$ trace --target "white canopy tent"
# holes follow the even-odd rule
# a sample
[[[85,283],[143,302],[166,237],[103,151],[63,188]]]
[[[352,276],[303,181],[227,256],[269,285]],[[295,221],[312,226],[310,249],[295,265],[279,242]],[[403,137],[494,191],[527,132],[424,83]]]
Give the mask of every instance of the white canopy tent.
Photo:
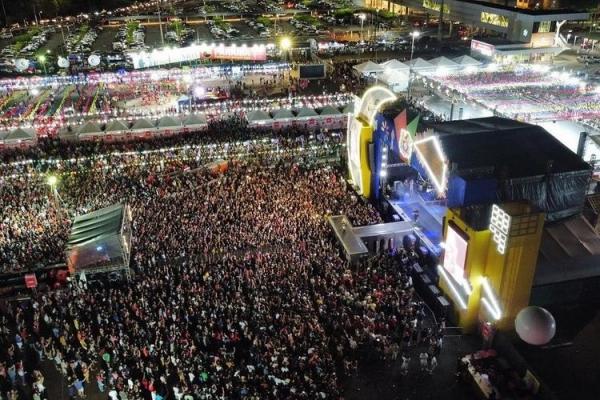
[[[180,128],[181,126],[181,122],[170,116],[164,116],[159,120],[157,124],[157,128],[162,129],[176,128]]]
[[[272,112],[273,118],[275,120],[287,120],[295,118],[293,114],[290,110],[286,109],[279,109],[279,110]]]
[[[371,61],[368,61],[354,66],[353,68],[358,72],[363,75],[371,75],[383,72],[384,68],[377,64]]]
[[[421,58],[417,58],[415,59],[414,59],[408,63],[412,70],[413,71],[419,73],[425,73],[430,72],[435,70],[435,66],[430,63],[427,61]]]
[[[455,58],[453,58],[453,61],[463,68],[468,67],[474,68],[479,67],[483,64],[479,61],[467,55],[463,55]]]
[[[270,115],[264,111],[260,110],[253,110],[247,114],[247,121],[251,124],[263,124],[267,121],[270,121],[271,119]]]
[[[429,62],[436,67],[436,72],[439,73],[454,71],[462,67],[454,61],[444,56],[440,56],[429,61]]]
[[[332,106],[328,105],[324,107],[323,107],[319,115],[322,116],[333,116],[340,115],[341,113],[339,110]]]
[[[404,71],[408,72],[409,70],[409,66],[395,59],[391,59],[393,60],[390,60],[380,64],[381,68],[382,66],[384,70],[384,72],[391,71]]]
[[[299,109],[298,108],[296,117],[299,118],[308,118],[315,117],[318,115],[317,114],[314,109],[306,107],[304,107]]]
[[[387,70],[377,77],[379,80],[388,86],[396,93],[402,91],[407,90],[409,77],[409,71],[393,70]]]
[[[202,114],[192,114],[183,120],[183,125],[187,128],[198,128],[207,125],[207,121],[206,117]]]
[[[105,132],[108,133],[115,134],[119,134],[125,132],[129,130],[127,122],[125,122],[118,120],[112,120],[106,125]]]
[[[97,135],[102,133],[102,131],[99,125],[94,122],[90,121],[88,121],[83,125],[79,128],[77,132],[78,136],[92,136]]]
[[[16,128],[5,135],[0,141],[4,144],[10,145],[10,144],[33,143],[35,142],[37,138],[35,130],[32,128]]]
[[[132,131],[140,131],[144,130],[145,131],[150,130],[154,130],[155,128],[154,124],[152,124],[149,120],[145,119],[140,119],[135,122],[131,128]]]

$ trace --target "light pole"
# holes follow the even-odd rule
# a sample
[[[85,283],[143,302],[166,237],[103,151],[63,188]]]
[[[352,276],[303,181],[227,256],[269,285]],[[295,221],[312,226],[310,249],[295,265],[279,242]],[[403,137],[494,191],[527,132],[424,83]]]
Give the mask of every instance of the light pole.
[[[2,8],[4,19],[4,26],[8,26],[7,14],[6,13],[4,2],[4,0],[0,0],[0,1]]]
[[[290,38],[286,37],[281,38],[280,47],[283,53],[285,61],[288,61],[288,53],[290,49],[292,44]]]
[[[364,13],[360,13],[362,14],[359,14],[359,18],[361,22],[361,41],[364,41],[364,31],[363,33],[364,22],[366,18],[366,15]]]
[[[411,32],[411,34],[412,39],[411,44],[411,52],[409,64],[409,74],[408,81],[407,94],[407,98],[410,99],[411,93],[411,88],[412,68],[412,64],[414,53],[414,47],[415,39],[420,36],[420,32],[416,31]]]
[[[45,76],[46,74],[47,76],[47,72],[45,64],[46,60],[46,56],[45,55],[41,55],[38,57],[38,61],[42,64]]]
[[[164,38],[162,24],[161,17],[161,13],[160,6],[161,0],[158,0],[157,3],[158,16],[160,32],[161,36],[161,41],[163,48],[164,46]]]

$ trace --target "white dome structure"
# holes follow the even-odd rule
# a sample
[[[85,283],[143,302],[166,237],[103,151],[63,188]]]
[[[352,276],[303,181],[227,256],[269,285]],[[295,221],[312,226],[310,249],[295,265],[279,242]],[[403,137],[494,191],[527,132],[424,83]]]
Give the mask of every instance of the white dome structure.
[[[515,322],[515,329],[520,338],[528,344],[537,345],[537,346],[546,344],[552,340],[556,332],[556,323],[554,318],[550,312],[543,308],[535,306],[530,306],[521,310],[517,315]]]

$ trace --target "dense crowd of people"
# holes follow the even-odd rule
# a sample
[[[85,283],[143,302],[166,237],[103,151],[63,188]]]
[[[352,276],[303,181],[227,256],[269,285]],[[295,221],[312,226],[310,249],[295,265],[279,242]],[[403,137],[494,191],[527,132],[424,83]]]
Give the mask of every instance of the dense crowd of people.
[[[57,213],[50,205],[56,200],[46,182],[48,174],[60,175],[63,183],[69,182],[71,171],[83,168],[109,166],[122,163],[130,169],[135,166],[142,173],[152,175],[150,166],[158,166],[160,171],[173,172],[165,164],[165,160],[172,160],[180,168],[194,169],[213,161],[223,159],[254,158],[263,162],[274,161],[283,156],[305,161],[315,158],[339,155],[342,136],[338,131],[324,131],[307,134],[299,128],[290,128],[277,133],[248,128],[243,119],[236,118],[225,121],[217,121],[211,124],[207,131],[182,137],[135,143],[112,144],[96,143],[69,146],[62,142],[49,141],[41,143],[37,148],[18,150],[4,154],[4,162],[0,169],[0,196],[4,205],[0,211],[0,272],[34,268],[44,261],[48,264],[62,260],[70,216],[65,213]],[[58,196],[65,199],[71,192],[62,185],[57,188]],[[76,209],[77,213],[96,208],[94,204],[88,204],[85,209]],[[117,194],[127,193],[127,188],[121,187]],[[121,198],[113,197],[112,202],[119,202]],[[86,187],[90,183],[82,182],[81,187]]]
[[[341,259],[330,236],[325,215],[344,213],[357,226],[381,221],[376,211],[353,195],[340,175],[330,167],[285,162],[286,152],[278,160],[261,157],[237,158],[222,176],[195,169],[207,160],[183,156],[171,150],[164,152],[122,155],[111,158],[61,163],[60,178],[61,207],[80,213],[121,201],[131,204],[134,217],[134,268],[136,272],[132,282],[97,282],[39,295],[30,303],[12,304],[3,309],[0,393],[17,398],[24,382],[33,383],[32,392],[41,399],[46,388],[39,370],[32,370],[27,353],[33,351],[34,360],[51,359],[67,377],[71,395],[82,394],[85,386],[93,382],[113,398],[225,399],[336,398],[340,389],[339,371],[349,371],[355,365],[361,346],[371,346],[385,354],[397,353],[403,337],[412,336],[424,309],[414,299],[406,268],[417,259],[415,252],[373,261],[370,269],[356,273]],[[42,192],[46,189],[42,178],[21,174],[15,191],[26,185]],[[39,211],[57,215],[58,204],[44,200]],[[89,374],[94,366],[100,372],[94,377]],[[258,154],[265,148],[256,148],[248,151]],[[148,154],[161,156],[155,159],[146,158]]]
[[[66,378],[71,397],[83,396],[87,385],[92,385],[112,399],[292,399],[339,398],[343,375],[352,373],[360,356],[373,353],[391,360],[412,343],[426,341],[435,353],[438,333],[423,325],[424,305],[414,298],[409,269],[419,258],[411,249],[369,260],[369,268],[351,269],[340,255],[325,216],[345,213],[355,226],[382,222],[375,209],[357,197],[334,167],[317,165],[315,159],[331,151],[338,139],[326,131],[311,138],[289,132],[275,141],[207,145],[190,138],[190,144],[164,148],[165,143],[150,143],[142,150],[98,153],[99,148],[81,149],[76,158],[50,146],[32,162],[26,162],[24,154],[14,155],[3,167],[2,199],[10,202],[11,212],[1,215],[10,228],[0,245],[13,251],[12,256],[2,260],[3,266],[41,261],[57,249],[27,248],[42,243],[59,243],[68,228],[61,219],[119,202],[129,203],[133,213],[133,248],[132,267],[135,273],[131,281],[72,282],[62,290],[40,292],[29,302],[3,304],[0,313],[0,399],[47,398],[47,384],[39,366],[40,360],[51,360]],[[214,159],[227,159],[229,168],[223,173],[213,173],[201,167]],[[58,175],[57,198],[49,197],[45,177],[49,169]],[[22,253],[14,252],[16,242],[26,246]]]

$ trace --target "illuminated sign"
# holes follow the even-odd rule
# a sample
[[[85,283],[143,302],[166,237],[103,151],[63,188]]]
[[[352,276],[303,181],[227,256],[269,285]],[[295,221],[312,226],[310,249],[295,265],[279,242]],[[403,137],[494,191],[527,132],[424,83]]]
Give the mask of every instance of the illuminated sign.
[[[360,106],[356,115],[362,116],[371,126],[377,113],[384,104],[397,100],[397,96],[392,91],[385,87],[381,86],[374,86],[370,88],[363,94]]]
[[[267,49],[264,44],[258,45],[248,46],[244,44],[240,46],[234,44],[227,46],[223,44],[218,45],[205,43],[200,45],[195,44],[191,46],[180,48],[172,48],[156,49],[150,52],[129,53],[135,69],[153,67],[176,63],[187,62],[200,59],[217,59],[234,60],[265,61],[267,58]]]
[[[437,1],[433,0],[423,0],[423,7],[429,9],[439,12],[441,8],[441,4]],[[450,12],[449,8],[445,3],[443,7],[443,12],[444,14],[448,14]]]
[[[492,208],[492,212],[491,216],[489,229],[493,235],[492,239],[496,243],[496,247],[497,251],[501,254],[505,254],[508,237],[510,229],[511,217],[502,209],[498,206],[494,204]]]
[[[461,285],[465,279],[465,269],[468,244],[467,242],[452,225],[448,225],[445,241],[445,247],[443,263],[444,268],[452,277],[454,281]]]
[[[445,191],[446,187],[447,171],[447,164],[445,156],[442,150],[441,145],[437,136],[431,135],[424,139],[414,142],[414,148],[421,163],[425,168],[438,193],[441,194]]]
[[[500,15],[493,13],[485,12],[481,12],[480,17],[480,21],[484,23],[501,27],[507,28],[509,24],[509,18],[505,16]]]
[[[479,53],[483,55],[488,57],[492,57],[494,54],[495,50],[495,46],[492,45],[487,43],[476,40],[472,40],[471,43],[471,50]]]
[[[401,128],[400,133],[399,144],[398,144],[401,157],[405,160],[410,160],[412,154],[413,142],[412,137],[409,131],[405,128]]]

